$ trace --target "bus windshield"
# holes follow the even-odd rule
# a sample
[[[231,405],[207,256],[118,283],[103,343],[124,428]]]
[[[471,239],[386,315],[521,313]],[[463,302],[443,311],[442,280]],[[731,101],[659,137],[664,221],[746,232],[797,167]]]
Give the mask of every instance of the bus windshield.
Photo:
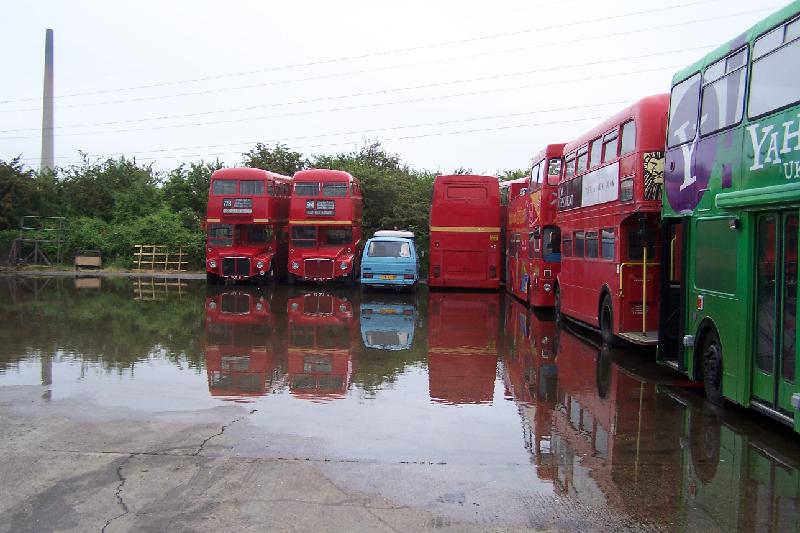
[[[224,247],[229,247],[233,245],[233,226],[230,224],[210,224],[208,231],[208,240],[209,246]]]
[[[322,183],[322,196],[327,197],[342,197],[347,196],[348,185],[344,183]]]

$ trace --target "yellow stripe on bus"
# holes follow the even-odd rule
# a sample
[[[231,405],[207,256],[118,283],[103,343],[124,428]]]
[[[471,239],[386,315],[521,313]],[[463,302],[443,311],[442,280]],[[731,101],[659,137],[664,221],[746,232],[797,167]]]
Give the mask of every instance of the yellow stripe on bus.
[[[501,228],[497,227],[453,227],[431,226],[430,231],[444,232],[467,233],[499,233]]]
[[[211,223],[218,223],[222,220],[218,219],[214,219],[210,218],[206,220],[208,221],[206,222]]]
[[[289,223],[295,225],[321,225],[325,226],[332,225],[353,225],[352,221],[346,221],[326,220],[290,220]]]

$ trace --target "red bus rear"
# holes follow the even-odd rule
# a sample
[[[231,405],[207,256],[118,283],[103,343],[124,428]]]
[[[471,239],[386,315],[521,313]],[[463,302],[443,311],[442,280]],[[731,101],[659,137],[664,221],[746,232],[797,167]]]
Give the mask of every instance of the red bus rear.
[[[561,265],[556,296],[558,312],[600,330],[606,343],[612,343],[614,335],[639,344],[655,344],[657,340],[658,312],[658,243],[664,163],[664,146],[669,94],[644,98],[604,122],[564,147],[565,161],[559,187],[558,225],[561,231]]]
[[[290,241],[288,263],[288,281],[291,285],[297,280],[325,281],[340,280],[352,284],[358,277],[360,256],[363,245],[361,230],[363,198],[359,181],[347,172],[332,170],[316,169],[297,172],[294,176],[289,222]]]
[[[500,252],[502,245],[500,238],[501,221],[498,178],[491,176],[454,175],[436,177],[434,182],[433,199],[430,215],[430,254],[429,287],[446,287],[498,289],[500,280]]]
[[[206,259],[207,281],[212,284],[222,283],[224,279],[270,281],[286,273],[287,239],[287,229],[291,178],[259,169],[249,168],[230,168],[215,171],[211,176],[207,213],[207,242]]]

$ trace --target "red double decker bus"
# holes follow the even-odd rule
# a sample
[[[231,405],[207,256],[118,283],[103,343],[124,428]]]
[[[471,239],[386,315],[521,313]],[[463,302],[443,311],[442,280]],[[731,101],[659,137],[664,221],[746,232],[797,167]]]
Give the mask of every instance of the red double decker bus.
[[[501,237],[504,244],[502,252],[503,278],[506,291],[513,294],[513,286],[518,282],[519,268],[519,259],[520,235],[523,234],[527,235],[527,222],[526,205],[521,194],[527,186],[527,178],[522,178],[515,180],[500,183],[501,202]]]
[[[658,272],[661,193],[664,173],[664,145],[669,96],[665,94],[643,98],[564,147],[564,168],[559,184],[557,221],[561,231],[561,267],[556,288],[556,312],[600,329],[604,342],[612,343],[616,336],[638,344],[655,344],[657,340],[658,314]]]
[[[297,280],[326,281],[341,280],[351,285],[359,275],[359,264],[363,244],[361,231],[363,199],[359,180],[346,172],[334,170],[315,169],[297,172],[294,176],[289,222],[290,240],[288,263],[288,283],[292,284]]]
[[[501,219],[498,178],[493,176],[458,175],[436,176],[434,181],[433,198],[430,214],[430,254],[429,287],[442,287],[498,289],[500,278],[500,252],[503,245],[500,241]]]
[[[324,401],[343,398],[349,388],[354,371],[353,348],[359,337],[358,319],[355,315],[353,305],[348,299],[325,293],[313,292],[290,298],[287,305],[289,340],[288,345],[288,375],[290,392],[293,396],[314,401]]]
[[[288,244],[287,229],[291,188],[291,178],[263,170],[252,168],[229,168],[215,171],[211,176],[207,212],[207,242],[206,259],[207,281],[211,284],[220,284],[226,279],[241,280],[272,281],[277,275],[285,275]]]

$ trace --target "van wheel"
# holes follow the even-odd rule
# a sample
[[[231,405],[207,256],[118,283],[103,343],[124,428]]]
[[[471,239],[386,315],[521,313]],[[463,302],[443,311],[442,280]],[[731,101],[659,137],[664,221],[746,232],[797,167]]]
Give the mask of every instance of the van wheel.
[[[705,335],[702,350],[703,383],[707,398],[711,403],[717,406],[723,406],[722,385],[723,355],[719,339],[716,331],[712,330]]]
[[[600,320],[600,324],[601,336],[603,344],[609,346],[613,346],[615,338],[613,331],[613,313],[610,295],[606,295],[601,305]]]

